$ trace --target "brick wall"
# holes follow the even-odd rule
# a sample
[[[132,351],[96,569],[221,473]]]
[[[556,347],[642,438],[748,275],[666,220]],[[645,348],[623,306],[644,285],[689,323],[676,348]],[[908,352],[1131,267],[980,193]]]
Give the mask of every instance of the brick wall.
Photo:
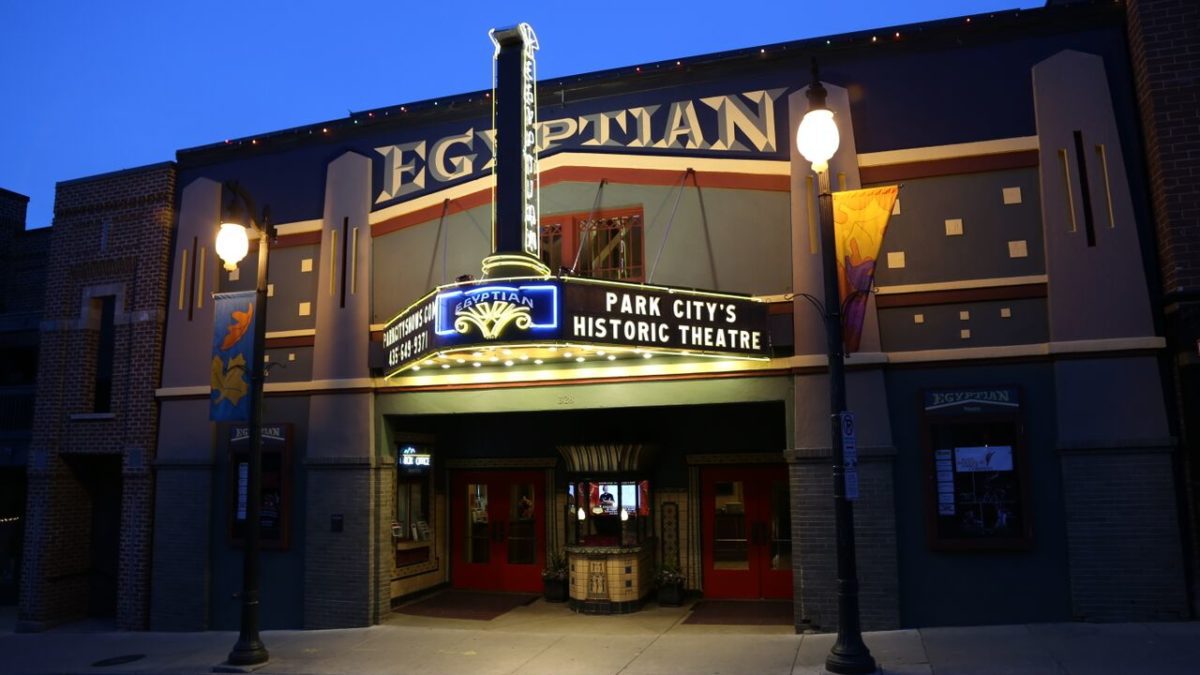
[[[28,197],[0,188],[0,313],[19,312],[40,313],[43,301],[46,264],[51,232],[50,227],[26,231],[25,222]]]
[[[347,459],[343,461],[321,460],[307,462],[307,507],[304,587],[305,591],[304,628],[323,629],[371,625],[379,599],[371,594],[375,583],[372,551],[380,532],[377,521],[380,517],[371,498],[378,478],[366,459]],[[331,532],[331,517],[339,513],[343,518],[343,532]]]
[[[1168,488],[1174,483],[1170,449],[1064,451],[1062,456],[1063,476],[1063,503],[1066,510],[1073,618],[1083,621],[1143,621],[1187,618],[1187,603],[1183,588],[1183,568],[1174,491]]]
[[[154,517],[154,558],[150,615],[150,629],[157,631],[201,631],[210,628],[209,602],[211,589],[210,570],[206,546],[198,546],[196,542],[209,538],[214,471],[211,464],[161,464],[157,466],[156,489],[165,495],[171,495],[171,500],[157,500]],[[185,503],[188,508],[176,508]]]
[[[1183,0],[1127,0],[1127,32],[1144,139],[1164,296],[1166,338],[1179,370],[1175,379],[1185,482],[1183,488],[1188,507],[1193,612],[1200,611],[1200,472],[1200,410],[1184,405],[1200,387],[1200,360],[1196,353],[1200,338],[1200,48],[1200,4]]]
[[[829,449],[798,449],[788,452],[793,538],[794,601],[799,620],[795,629],[835,630],[837,625],[836,568],[836,537]],[[890,450],[860,448],[859,480],[860,499],[854,503],[855,537],[858,566],[860,615],[863,630],[891,630],[899,627],[899,598],[893,476],[893,457]]]
[[[150,468],[156,442],[157,404],[154,395],[160,372],[170,247],[174,228],[175,166],[165,163],[58,184],[46,280],[27,505],[29,516],[19,615],[21,627],[36,630],[78,617],[87,606],[88,587],[79,577],[91,564],[85,549],[62,533],[78,537],[91,526],[91,505],[82,484],[88,479],[63,469],[65,458],[78,455],[105,455],[121,458],[121,491],[116,620],[121,629],[145,629],[147,621],[153,478]],[[97,415],[93,401],[100,319],[90,298],[115,295],[111,412]]]

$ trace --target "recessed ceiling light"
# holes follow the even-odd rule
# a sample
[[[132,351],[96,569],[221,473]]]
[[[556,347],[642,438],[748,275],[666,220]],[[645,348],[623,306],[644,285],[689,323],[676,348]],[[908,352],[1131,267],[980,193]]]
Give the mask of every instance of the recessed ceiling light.
[[[601,356],[605,356],[606,354],[606,352],[602,350],[601,350],[597,352],[597,355]]]
[[[484,355],[480,352],[475,352],[471,355],[475,358],[480,358]]]
[[[541,365],[543,364],[543,360],[541,359],[535,359],[534,363],[537,365]]]
[[[614,359],[618,358],[614,355],[611,355],[611,354],[607,356],[607,359],[610,361],[616,360]]]
[[[642,355],[644,359],[648,359],[652,358],[652,354],[648,352],[646,352]]]
[[[419,366],[415,366],[411,369],[414,371],[420,371],[421,369],[421,367]]]
[[[473,362],[473,364],[472,365],[477,368],[481,367],[482,364],[479,362]]]
[[[499,358],[495,356],[493,356],[490,358],[490,362],[498,362],[499,360]]]
[[[511,360],[506,360],[504,363],[505,366],[511,366],[515,363]]]
[[[450,368],[450,365],[448,364],[442,364],[441,368],[446,369]]]
[[[585,357],[581,356],[575,358],[576,362],[583,362],[585,361]]]
[[[465,362],[465,360],[460,358],[454,360],[459,364],[464,364]]]
[[[568,351],[563,353],[564,358],[571,358],[573,353]]]
[[[523,354],[519,357],[522,361],[526,361],[529,359],[529,355],[527,354]]]

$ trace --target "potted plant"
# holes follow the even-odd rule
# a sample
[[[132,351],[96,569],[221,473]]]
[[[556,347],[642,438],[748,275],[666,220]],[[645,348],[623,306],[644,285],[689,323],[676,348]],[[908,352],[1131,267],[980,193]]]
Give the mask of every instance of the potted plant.
[[[675,563],[665,562],[655,572],[655,584],[657,588],[657,595],[659,606],[679,606],[683,604],[684,594],[683,585],[686,577]]]
[[[559,552],[552,552],[542,573],[544,596],[545,602],[560,603],[567,601],[568,565],[566,558]]]

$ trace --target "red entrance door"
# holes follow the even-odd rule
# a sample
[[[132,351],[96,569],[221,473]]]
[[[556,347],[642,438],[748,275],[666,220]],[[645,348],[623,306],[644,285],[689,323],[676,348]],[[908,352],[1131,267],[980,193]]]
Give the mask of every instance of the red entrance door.
[[[455,587],[514,592],[539,592],[542,588],[541,573],[544,563],[544,475],[537,472],[476,471],[455,473],[452,483],[452,583]]]
[[[790,598],[792,594],[792,551],[789,495],[786,466],[764,467],[727,467],[706,469],[702,474],[703,556],[705,596],[716,598]]]

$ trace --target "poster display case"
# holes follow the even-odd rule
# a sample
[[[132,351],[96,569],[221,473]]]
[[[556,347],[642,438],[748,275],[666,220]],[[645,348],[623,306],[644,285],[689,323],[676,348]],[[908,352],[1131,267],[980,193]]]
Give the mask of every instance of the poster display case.
[[[260,525],[261,547],[266,550],[286,550],[290,543],[292,476],[291,458],[292,424],[262,424]],[[249,466],[249,428],[244,425],[235,425],[230,428],[231,503],[230,508],[229,535],[231,546],[237,548],[243,546],[248,500]]]
[[[927,537],[931,548],[943,550],[1024,549],[1032,545],[1032,515],[1030,510],[1028,464],[1022,430],[1020,397],[1017,388],[1001,388],[964,390],[930,390],[924,394],[924,463],[926,471]]]

